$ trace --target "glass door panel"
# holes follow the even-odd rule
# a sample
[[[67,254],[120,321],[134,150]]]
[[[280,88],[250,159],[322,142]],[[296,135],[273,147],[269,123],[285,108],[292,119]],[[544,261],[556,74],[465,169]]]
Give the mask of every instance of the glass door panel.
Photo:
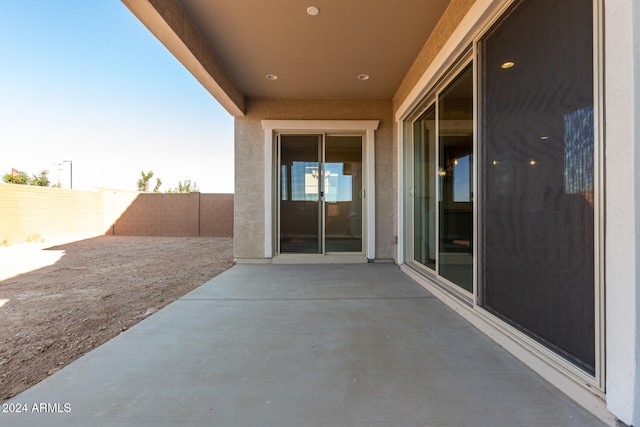
[[[279,210],[280,214],[279,241],[280,253],[295,253],[318,254],[322,253],[321,216],[321,147],[322,137],[318,135],[280,135],[280,193]]]
[[[597,278],[595,268],[597,196],[597,169],[594,154],[597,150],[593,72],[593,2],[589,0],[537,0],[517,3],[480,42],[482,59],[480,87],[484,96],[483,119],[480,127],[483,144],[482,263],[482,306],[564,357],[591,375],[596,374]],[[502,66],[507,58],[511,61],[509,68]]]
[[[439,244],[438,273],[469,292],[473,291],[473,177],[472,169],[473,161],[473,77],[471,64],[441,93],[438,102],[439,154]]]
[[[362,136],[325,136],[325,156],[323,189],[324,193],[325,233],[325,252],[362,252]]]
[[[435,181],[436,173],[436,122],[435,105],[431,105],[413,125],[414,143],[414,178],[414,203],[413,208],[414,214],[413,226],[414,238],[413,256],[415,261],[435,271],[436,267],[436,185]]]

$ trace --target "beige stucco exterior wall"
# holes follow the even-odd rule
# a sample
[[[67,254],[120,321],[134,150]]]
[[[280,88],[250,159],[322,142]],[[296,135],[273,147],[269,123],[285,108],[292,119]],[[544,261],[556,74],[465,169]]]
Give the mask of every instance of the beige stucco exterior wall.
[[[264,259],[264,193],[265,189],[264,174],[264,150],[265,138],[261,120],[380,120],[379,129],[375,132],[376,190],[376,259],[392,259],[395,252],[395,221],[396,201],[393,178],[394,174],[394,146],[392,112],[392,104],[390,99],[373,100],[355,100],[349,99],[335,100],[275,99],[252,98],[246,101],[246,116],[235,118],[235,206],[234,229],[234,255],[240,259]]]

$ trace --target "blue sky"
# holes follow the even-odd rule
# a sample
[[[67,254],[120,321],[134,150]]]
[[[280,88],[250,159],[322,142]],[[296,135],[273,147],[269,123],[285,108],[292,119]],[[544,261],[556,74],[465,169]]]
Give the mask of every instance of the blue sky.
[[[0,174],[9,173],[13,167],[31,174],[48,168],[52,182],[57,183],[59,174],[62,187],[69,187],[69,167],[66,162],[60,175],[56,164],[64,160],[73,160],[73,186],[78,189],[102,187],[134,190],[141,171],[153,171],[163,182],[162,191],[176,187],[179,181],[190,179],[202,192],[233,192],[233,119],[217,102],[118,0],[23,0],[3,3],[0,22]]]

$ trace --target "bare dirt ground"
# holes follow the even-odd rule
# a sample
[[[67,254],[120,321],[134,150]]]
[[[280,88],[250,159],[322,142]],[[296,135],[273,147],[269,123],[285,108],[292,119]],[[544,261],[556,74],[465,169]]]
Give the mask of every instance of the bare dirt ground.
[[[31,243],[0,248],[0,401],[10,398],[42,380],[94,348],[102,344],[151,314],[229,268],[232,264],[232,239],[199,237],[188,238],[104,236],[56,246]]]

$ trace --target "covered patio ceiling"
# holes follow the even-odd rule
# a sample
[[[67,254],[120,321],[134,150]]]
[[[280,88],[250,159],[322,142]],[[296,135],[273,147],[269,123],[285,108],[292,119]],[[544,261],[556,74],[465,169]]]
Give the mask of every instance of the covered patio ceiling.
[[[232,115],[243,115],[245,97],[290,98],[392,98],[395,92],[451,0],[406,0],[396,1],[346,0],[336,1],[322,0],[192,0],[121,0],[213,95]]]

